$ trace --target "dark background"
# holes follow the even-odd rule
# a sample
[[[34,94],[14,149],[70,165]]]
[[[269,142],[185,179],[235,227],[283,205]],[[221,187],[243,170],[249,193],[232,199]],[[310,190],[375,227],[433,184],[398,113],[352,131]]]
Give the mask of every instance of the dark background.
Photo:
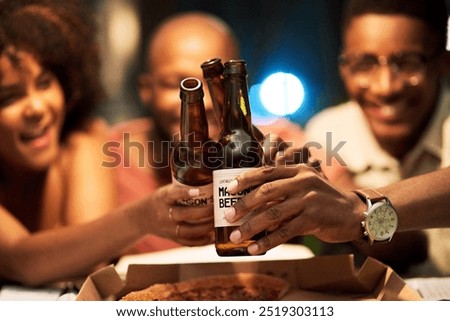
[[[136,9],[140,25],[141,35],[135,59],[130,63],[123,77],[123,87],[114,95],[109,97],[109,101],[99,110],[111,122],[147,114],[145,108],[140,105],[136,93],[136,79],[138,72],[142,70],[143,50],[146,39],[156,25],[169,15],[180,11],[201,10],[215,14],[227,22],[235,32],[240,42],[242,58],[247,62],[250,86],[259,83],[272,72],[280,71],[289,72],[300,78],[305,88],[305,99],[301,108],[294,114],[287,117],[303,126],[311,116],[322,108],[342,102],[346,97],[337,69],[337,58],[340,48],[340,20],[342,1],[335,0],[246,0],[131,0]],[[97,0],[97,4],[102,3],[104,7],[121,0]]]

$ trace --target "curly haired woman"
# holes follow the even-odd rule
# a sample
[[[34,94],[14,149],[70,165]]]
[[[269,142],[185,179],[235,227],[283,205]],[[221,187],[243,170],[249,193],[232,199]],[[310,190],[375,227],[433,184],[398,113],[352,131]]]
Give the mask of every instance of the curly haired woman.
[[[144,199],[121,208],[114,208],[115,193],[111,170],[103,166],[101,149],[107,126],[92,117],[92,112],[103,95],[99,77],[99,61],[95,27],[87,10],[78,1],[42,0],[0,1],[0,135],[3,139],[0,148],[0,281],[34,285],[85,275],[101,263],[109,261],[150,232],[189,245],[205,244],[210,241],[211,224],[188,226],[180,221],[188,218],[198,218],[210,214],[211,209],[199,209],[187,212],[175,205],[175,200],[199,192],[174,187],[170,185],[161,188]]]

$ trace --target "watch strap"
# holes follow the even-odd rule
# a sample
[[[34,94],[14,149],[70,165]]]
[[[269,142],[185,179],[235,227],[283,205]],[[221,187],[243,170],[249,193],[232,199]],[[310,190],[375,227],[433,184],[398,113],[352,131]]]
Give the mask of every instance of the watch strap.
[[[386,200],[386,196],[380,193],[374,189],[368,188],[364,189],[359,189],[354,191],[356,194],[365,200],[369,199],[370,201],[374,203],[375,202]]]

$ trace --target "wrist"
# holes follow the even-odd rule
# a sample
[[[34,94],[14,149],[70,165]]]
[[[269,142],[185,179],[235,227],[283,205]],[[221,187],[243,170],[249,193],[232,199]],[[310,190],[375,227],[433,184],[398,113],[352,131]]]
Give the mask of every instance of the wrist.
[[[352,241],[357,242],[362,242],[364,238],[364,231],[360,223],[364,220],[364,211],[368,208],[364,200],[354,192],[350,192],[350,199],[352,206],[352,216],[354,219],[352,225]]]
[[[153,200],[151,196],[150,197],[146,197],[140,200],[133,202],[130,207],[131,212],[130,215],[131,218],[136,227],[137,233],[141,236],[152,233],[151,229],[153,228],[153,223],[152,225],[149,213],[151,213],[151,204],[153,204]]]
[[[363,213],[364,218],[361,222],[361,225],[364,231],[362,235],[366,236],[361,240],[366,240],[371,246],[375,243],[383,243],[391,241],[392,238],[397,229],[398,223],[398,218],[397,213],[387,196],[372,188],[368,188],[364,189],[359,189],[354,191],[355,194],[360,197],[361,200],[366,202],[367,209]]]

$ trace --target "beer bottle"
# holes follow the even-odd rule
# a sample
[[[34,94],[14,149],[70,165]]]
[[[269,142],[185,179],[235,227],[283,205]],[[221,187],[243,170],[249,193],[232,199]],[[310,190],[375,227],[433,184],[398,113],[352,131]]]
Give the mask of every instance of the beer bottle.
[[[173,183],[194,187],[200,189],[199,196],[178,201],[178,204],[189,206],[205,206],[209,204],[213,204],[212,168],[210,164],[210,160],[209,153],[212,142],[209,137],[207,119],[203,99],[204,94],[201,81],[196,78],[190,77],[182,80],[180,84],[181,113],[180,134],[180,139],[175,145],[171,154],[171,165],[172,179]]]
[[[223,129],[223,125],[224,93],[225,89],[224,86],[224,74],[223,76],[224,67],[220,58],[212,58],[202,63],[201,67],[203,71],[203,77],[207,83],[214,110],[216,120],[219,125],[221,130]],[[255,136],[262,144],[264,140],[264,135],[256,126],[252,126],[252,129]]]
[[[214,218],[216,238],[215,243],[216,251],[219,256],[239,256],[248,255],[247,247],[262,235],[256,235],[254,239],[241,244],[234,244],[229,241],[229,237],[232,231],[248,217],[232,225],[224,218],[224,212],[229,208],[241,197],[252,190],[248,189],[236,195],[229,194],[226,187],[236,176],[250,168],[262,166],[263,162],[263,151],[260,143],[253,133],[251,121],[251,114],[248,95],[246,64],[244,60],[231,60],[226,62],[224,67],[225,89],[224,111],[223,116],[224,126],[218,142],[219,153],[221,160],[221,165],[219,169],[213,171],[214,207]]]
[[[223,113],[224,91],[224,78],[223,73],[224,67],[222,63],[220,58],[213,58],[208,60],[201,64],[201,66],[203,73],[203,77],[207,84],[209,90],[210,96],[213,106],[216,121],[219,127],[219,132],[221,132],[223,128]]]

